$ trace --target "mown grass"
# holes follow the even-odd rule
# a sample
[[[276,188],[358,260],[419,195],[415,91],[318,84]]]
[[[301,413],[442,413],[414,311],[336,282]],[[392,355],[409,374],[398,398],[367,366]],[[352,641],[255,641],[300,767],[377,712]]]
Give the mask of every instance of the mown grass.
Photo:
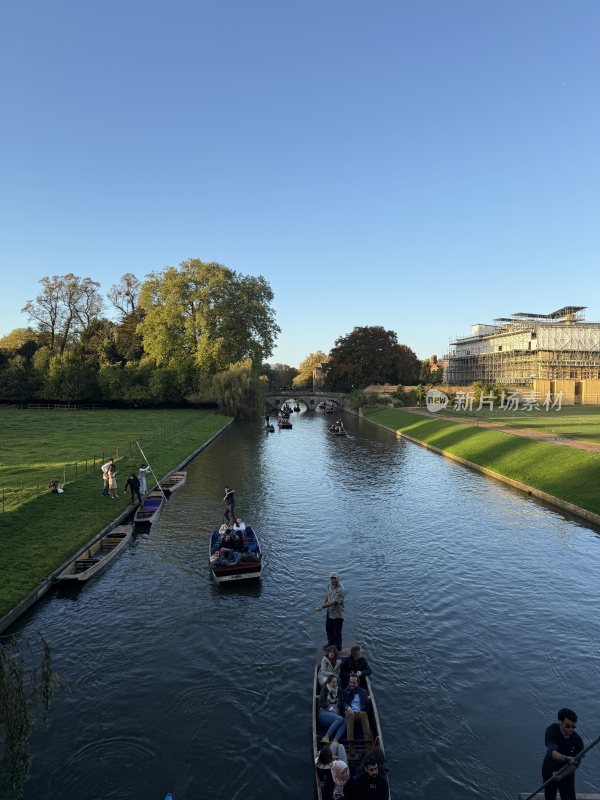
[[[41,581],[127,507],[131,496],[121,491],[129,473],[136,471],[143,459],[134,441],[139,441],[157,476],[162,477],[227,423],[231,419],[205,410],[30,411],[0,408],[1,443],[0,452],[0,485],[5,486],[41,486],[41,494],[23,492],[24,501],[12,509],[0,513],[0,616],[10,610]],[[100,467],[103,457],[115,454],[120,498],[116,500],[102,496],[103,483]],[[62,476],[64,468],[68,472],[64,495],[51,494],[47,486],[50,478]],[[79,463],[76,479],[74,463]]]
[[[595,513],[600,513],[600,454],[593,453],[504,433],[486,428],[480,428],[437,418],[427,418],[394,408],[380,409],[365,408],[363,412],[365,417],[483,467],[536,488]]]
[[[600,406],[564,406],[559,410],[507,411],[485,407],[478,411],[467,412],[462,410],[456,411],[450,407],[444,410],[445,415],[471,419],[478,419],[518,429],[529,428],[551,436],[559,436],[591,442],[600,442]]]

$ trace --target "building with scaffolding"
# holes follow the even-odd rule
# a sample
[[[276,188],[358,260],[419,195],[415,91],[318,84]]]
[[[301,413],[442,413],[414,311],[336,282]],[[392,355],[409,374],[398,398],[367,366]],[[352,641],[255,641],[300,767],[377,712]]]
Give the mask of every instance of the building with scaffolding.
[[[562,391],[567,403],[600,403],[600,323],[585,323],[584,313],[585,307],[567,306],[549,314],[519,313],[496,319],[493,324],[474,324],[471,336],[451,340],[444,378],[445,383],[456,386],[466,386],[478,381],[490,384],[517,387],[529,387],[540,392],[556,393]]]

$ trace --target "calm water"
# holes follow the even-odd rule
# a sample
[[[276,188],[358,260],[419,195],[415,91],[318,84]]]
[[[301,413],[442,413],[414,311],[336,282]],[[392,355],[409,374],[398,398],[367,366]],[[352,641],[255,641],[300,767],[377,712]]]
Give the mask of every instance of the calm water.
[[[370,662],[390,766],[394,798],[437,800],[510,797],[539,786],[544,730],[563,704],[579,711],[579,731],[587,742],[600,734],[600,611],[600,539],[595,532],[524,496],[352,417],[345,420],[353,438],[328,436],[329,417],[293,414],[294,430],[265,435],[258,424],[236,424],[190,465],[187,484],[174,496],[149,534],[139,534],[125,555],[78,592],[53,592],[18,626],[24,637],[39,630],[52,646],[56,670],[70,683],[71,694],[60,693],[53,704],[50,730],[35,736],[33,773],[25,798],[161,800],[168,789],[180,800],[313,798],[310,707],[315,649],[324,642],[324,617],[313,610],[323,599],[330,569],[339,570],[347,592],[345,639],[362,642]],[[206,550],[209,532],[221,518],[223,486],[237,488],[237,508],[262,537],[266,561],[262,585],[218,588],[209,579]],[[600,791],[600,745],[577,773],[578,791]]]

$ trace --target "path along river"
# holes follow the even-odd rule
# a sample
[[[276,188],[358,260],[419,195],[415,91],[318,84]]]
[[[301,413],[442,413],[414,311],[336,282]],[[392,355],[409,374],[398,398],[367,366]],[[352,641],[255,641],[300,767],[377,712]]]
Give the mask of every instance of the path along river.
[[[600,734],[600,611],[600,539],[596,532],[525,496],[354,417],[345,420],[352,437],[333,437],[326,433],[331,417],[293,414],[294,430],[265,435],[257,423],[236,423],[190,465],[187,484],[174,496],[149,534],[138,534],[128,552],[76,594],[52,592],[16,628],[25,637],[40,631],[52,646],[55,668],[72,689],[55,697],[49,731],[35,734],[33,768],[26,799],[159,800],[171,789],[178,800],[313,798],[310,714],[313,664],[317,645],[323,644],[324,618],[313,609],[323,600],[329,570],[339,569],[347,592],[345,639],[361,642],[371,664],[395,799],[456,800],[509,798],[539,786],[544,730],[563,704],[579,712],[579,731],[587,743]],[[206,537],[221,517],[224,485],[237,488],[237,508],[262,537],[266,565],[261,585],[218,588],[209,580]],[[577,776],[578,791],[600,791],[600,746],[590,752]]]

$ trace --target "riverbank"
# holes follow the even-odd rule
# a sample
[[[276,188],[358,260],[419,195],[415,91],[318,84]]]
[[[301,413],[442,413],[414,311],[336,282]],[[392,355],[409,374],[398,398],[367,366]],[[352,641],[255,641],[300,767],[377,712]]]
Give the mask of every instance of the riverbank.
[[[364,408],[363,417],[446,456],[558,506],[595,524],[600,524],[600,454],[583,451],[569,447],[504,433],[491,429],[466,425],[444,419],[422,417],[398,408]]]
[[[44,486],[44,491],[11,511],[0,513],[0,618],[30,595],[45,591],[46,582],[60,566],[115,520],[127,517],[135,509],[130,503],[130,494],[121,491],[128,475],[139,467],[142,458],[135,444],[136,438],[141,437],[143,450],[159,479],[189,458],[231,422],[231,418],[203,410],[170,412],[133,410],[100,413],[110,415],[105,440],[132,442],[132,447],[123,446],[116,459],[119,496],[116,500],[102,496],[102,480],[99,462],[92,465],[93,452],[89,453],[89,469],[70,470],[74,478],[67,482],[64,494],[52,494]],[[60,442],[60,452],[65,454],[86,452],[84,442],[90,439],[90,428],[106,421],[95,416],[100,412],[47,412],[25,419],[21,410],[2,413],[2,422],[9,441],[23,428],[22,456],[20,460],[3,452],[2,471],[23,471],[31,464],[31,474],[41,464],[45,470],[52,461],[49,453],[57,450],[56,442]],[[62,471],[54,458],[57,476]]]

